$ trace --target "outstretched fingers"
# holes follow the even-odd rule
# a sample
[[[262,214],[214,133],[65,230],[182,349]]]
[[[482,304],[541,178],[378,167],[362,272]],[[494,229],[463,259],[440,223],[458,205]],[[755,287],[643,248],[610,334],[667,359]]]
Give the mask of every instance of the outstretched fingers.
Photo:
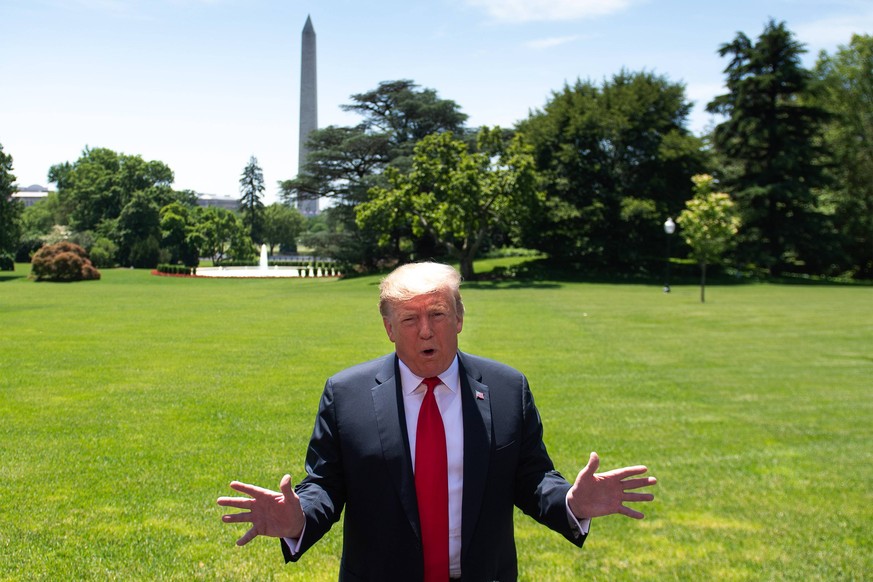
[[[252,526],[244,535],[237,540],[236,545],[241,547],[245,545],[258,536],[258,534],[256,526]]]
[[[255,500],[250,498],[228,497],[219,497],[217,500],[217,504],[221,506],[242,509],[251,509],[255,502]]]
[[[618,511],[621,514],[634,519],[644,519],[644,514],[640,512],[622,505]]]
[[[651,486],[657,484],[657,479],[654,477],[645,477],[645,478],[622,480],[622,489],[626,491],[639,488]]]

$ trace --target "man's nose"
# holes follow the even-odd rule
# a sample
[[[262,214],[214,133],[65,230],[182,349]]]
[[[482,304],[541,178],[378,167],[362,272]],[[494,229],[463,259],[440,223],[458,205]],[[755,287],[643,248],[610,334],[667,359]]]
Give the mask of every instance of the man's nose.
[[[433,335],[432,328],[430,324],[429,318],[424,317],[420,319],[419,330],[419,334],[421,338],[426,339]]]

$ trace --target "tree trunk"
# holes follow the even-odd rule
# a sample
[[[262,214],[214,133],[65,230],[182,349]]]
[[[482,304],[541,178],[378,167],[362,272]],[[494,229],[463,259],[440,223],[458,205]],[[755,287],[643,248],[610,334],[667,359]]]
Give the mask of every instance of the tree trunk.
[[[705,294],[706,272],[706,263],[702,261],[701,266],[701,293],[700,295],[701,303],[705,303]]]
[[[474,267],[473,262],[473,257],[465,254],[460,256],[460,269],[461,275],[464,281],[471,281],[475,279]]]

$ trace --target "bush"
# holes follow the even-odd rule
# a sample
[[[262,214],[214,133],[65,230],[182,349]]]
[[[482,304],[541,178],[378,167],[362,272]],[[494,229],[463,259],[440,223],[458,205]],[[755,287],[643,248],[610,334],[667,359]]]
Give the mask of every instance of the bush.
[[[14,261],[12,256],[8,254],[0,254],[0,271],[14,271]]]
[[[118,250],[118,246],[108,238],[102,237],[96,240],[91,248],[90,255],[91,260],[94,265],[99,268],[109,268],[115,266],[115,257]]]
[[[61,242],[51,245],[44,246],[34,256],[32,262],[32,274],[37,280],[58,281],[100,280],[100,273],[92,264],[86,251],[78,245],[68,242]]]

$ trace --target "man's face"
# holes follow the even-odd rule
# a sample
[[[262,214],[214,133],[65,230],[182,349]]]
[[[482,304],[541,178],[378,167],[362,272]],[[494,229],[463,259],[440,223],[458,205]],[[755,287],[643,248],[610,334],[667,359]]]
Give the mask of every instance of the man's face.
[[[423,377],[433,377],[443,372],[450,366],[458,348],[458,335],[462,329],[463,319],[456,314],[454,298],[447,291],[416,296],[412,299],[392,306],[388,317],[382,317],[389,338],[394,344],[399,358],[417,375]]]

